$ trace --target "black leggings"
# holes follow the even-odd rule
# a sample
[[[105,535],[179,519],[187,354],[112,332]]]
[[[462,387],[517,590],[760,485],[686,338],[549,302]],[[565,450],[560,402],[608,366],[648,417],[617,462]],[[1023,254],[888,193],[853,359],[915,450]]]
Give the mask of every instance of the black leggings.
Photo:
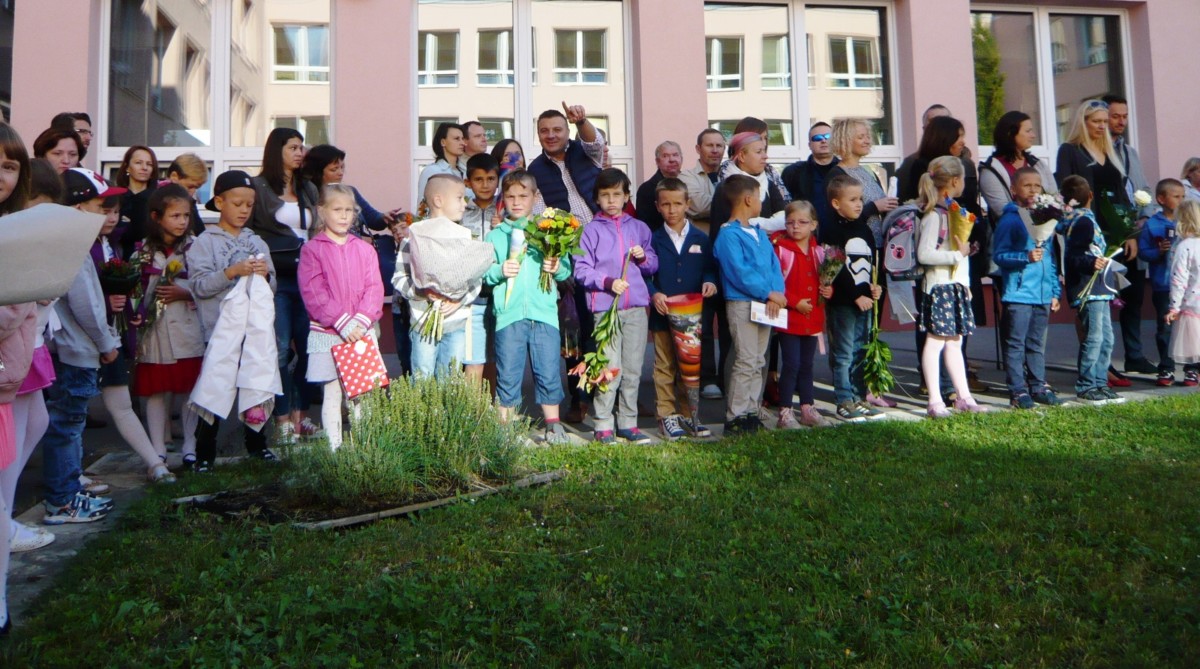
[[[217,447],[217,438],[222,419],[216,419],[210,424],[202,418],[198,422],[196,430],[196,456],[198,461],[211,463],[215,462]],[[244,427],[245,437],[245,446],[248,454],[260,454],[267,449],[266,425],[263,430],[256,432],[248,427]]]
[[[794,335],[780,332],[777,336],[782,352],[782,360],[779,381],[779,407],[792,408],[794,392],[799,391],[802,405],[812,405],[814,401],[814,360],[817,347],[817,336]]]

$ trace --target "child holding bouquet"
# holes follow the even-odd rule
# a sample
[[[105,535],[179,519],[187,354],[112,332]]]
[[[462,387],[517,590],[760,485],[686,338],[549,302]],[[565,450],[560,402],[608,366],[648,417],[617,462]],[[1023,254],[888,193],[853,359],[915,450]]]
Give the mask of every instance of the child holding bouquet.
[[[928,334],[922,354],[922,366],[929,395],[927,413],[932,419],[950,416],[941,395],[939,358],[941,358],[958,395],[954,407],[960,411],[979,413],[987,410],[975,402],[968,386],[962,340],[975,330],[970,300],[969,251],[969,233],[961,218],[968,215],[952,200],[962,195],[965,182],[962,161],[955,156],[941,156],[932,162],[927,173],[920,176],[918,205],[922,214],[917,252],[919,263],[924,267],[921,316],[918,326]]]
[[[813,366],[817,348],[817,335],[824,330],[825,318],[823,300],[833,296],[832,285],[820,285],[819,268],[823,261],[821,250],[814,235],[818,222],[815,208],[808,201],[794,200],[785,207],[785,230],[774,233],[771,237],[784,281],[788,326],[779,329],[778,338],[783,353],[779,381],[779,416],[776,427],[780,429],[795,429],[801,426],[816,427],[829,424],[814,408]],[[800,412],[798,421],[793,408],[793,395],[798,391],[801,397]]]
[[[171,183],[154,190],[147,203],[150,221],[145,239],[137,253],[142,274],[143,296],[135,322],[139,324],[137,365],[135,369],[137,395],[147,398],[146,415],[150,440],[158,457],[165,463],[166,457],[165,439],[169,432],[171,394],[190,394],[200,373],[205,349],[204,338],[187,279],[186,254],[195,239],[190,233],[192,200],[183,186]],[[186,465],[195,460],[195,433],[198,414],[186,406],[181,414],[184,433],[183,456]],[[164,480],[174,479],[161,463],[150,472]]]
[[[599,382],[594,403],[595,439],[601,443],[614,443],[617,437],[633,444],[647,444],[651,440],[637,428],[637,399],[648,328],[647,307],[650,303],[646,279],[658,270],[658,259],[652,246],[650,230],[646,224],[625,213],[624,208],[630,197],[630,180],[621,170],[610,168],[601,171],[596,180],[594,194],[599,210],[584,230],[580,245],[584,252],[576,265],[574,276],[586,291],[588,309],[595,315],[597,326],[595,330],[598,353],[618,366],[617,376],[606,385]],[[603,320],[601,314],[613,310],[616,322]],[[613,324],[608,329],[600,326],[607,322]],[[614,436],[614,409],[616,413]]]
[[[538,247],[523,245],[524,233],[537,193],[537,183],[533,176],[520,168],[507,173],[500,184],[506,219],[489,232],[486,239],[493,246],[495,262],[484,276],[484,282],[493,287],[492,307],[495,318],[495,341],[497,372],[497,394],[502,419],[509,420],[521,404],[521,388],[527,357],[530,361],[535,383],[536,400],[541,407],[545,422],[545,442],[551,444],[568,443],[568,438],[560,423],[559,404],[564,397],[560,369],[557,292],[543,290],[540,284],[542,272],[549,273],[554,281],[563,281],[571,275],[570,259],[545,257]]]
[[[1173,360],[1188,365],[1200,365],[1200,203],[1188,199],[1179,205],[1177,212],[1176,230],[1180,239],[1174,249],[1171,269],[1169,307],[1165,320],[1173,325],[1169,353]]]
[[[378,259],[374,246],[349,233],[358,215],[353,188],[339,184],[326,184],[321,191],[317,208],[320,230],[301,250],[298,272],[301,294],[310,319],[308,342],[309,362],[306,381],[324,385],[324,395],[321,416],[322,424],[331,448],[336,449],[342,444],[342,392],[331,349],[342,342],[354,342],[365,337],[374,338],[373,329],[382,315],[383,285],[378,269]]]

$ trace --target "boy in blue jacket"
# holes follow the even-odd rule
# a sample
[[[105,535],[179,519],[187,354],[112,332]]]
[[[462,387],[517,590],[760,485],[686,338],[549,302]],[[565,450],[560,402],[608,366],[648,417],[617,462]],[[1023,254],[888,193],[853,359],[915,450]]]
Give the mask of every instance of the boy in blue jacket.
[[[714,256],[719,264],[729,326],[733,341],[732,364],[728,376],[725,434],[730,435],[755,432],[763,428],[758,412],[766,376],[766,354],[771,327],[751,321],[751,301],[765,302],[768,317],[774,318],[786,306],[785,289],[779,262],[766,232],[749,224],[749,220],[758,216],[762,206],[758,182],[753,178],[743,175],[732,175],[724,181],[723,190],[731,206],[730,220],[727,224],[731,229],[720,235],[714,245]]]
[[[1152,301],[1156,315],[1156,344],[1159,356],[1157,385],[1165,387],[1173,385],[1175,381],[1175,363],[1168,352],[1172,326],[1164,319],[1169,308],[1170,288],[1171,252],[1175,238],[1175,227],[1176,211],[1185,198],[1185,189],[1178,179],[1168,178],[1159,181],[1156,187],[1156,199],[1161,209],[1146,221],[1138,236],[1138,258],[1148,263],[1152,292]],[[1185,368],[1185,385],[1195,386],[1200,380],[1199,367],[1188,364]]]
[[[1045,347],[1050,313],[1059,311],[1062,290],[1053,253],[1034,241],[1027,229],[1022,210],[1029,207],[1042,190],[1040,173],[1033,167],[1024,167],[1014,172],[1011,190],[1013,200],[1006,205],[995,229],[993,258],[1002,272],[1005,328],[1007,332],[1005,347],[1005,358],[1011,406],[1021,409],[1033,409],[1036,403],[1055,406],[1061,403],[1045,381]]]
[[[674,340],[667,319],[667,297],[697,292],[706,298],[716,294],[716,269],[709,236],[690,224],[686,216],[689,200],[687,184],[676,178],[663,178],[655,188],[656,206],[665,224],[652,233],[651,245],[658,258],[658,270],[649,283],[653,309],[650,315],[650,329],[653,334],[655,357],[653,374],[656,396],[656,412],[662,437],[671,442],[684,436],[707,437],[712,434],[692,413],[676,360]]]

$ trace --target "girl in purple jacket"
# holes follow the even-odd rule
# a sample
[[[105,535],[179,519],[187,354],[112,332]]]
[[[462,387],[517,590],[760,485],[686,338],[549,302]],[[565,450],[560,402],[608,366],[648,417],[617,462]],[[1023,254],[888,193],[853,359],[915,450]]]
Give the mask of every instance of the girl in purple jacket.
[[[308,338],[309,364],[306,377],[309,382],[323,384],[322,424],[331,448],[337,449],[342,443],[342,392],[331,351],[332,347],[343,342],[353,342],[366,337],[374,338],[373,328],[382,315],[383,287],[378,270],[378,258],[373,246],[350,234],[350,229],[358,215],[353,188],[339,184],[328,184],[323,187],[318,203],[319,231],[301,250],[298,272],[301,295],[310,318],[310,330]]]
[[[584,252],[575,265],[575,279],[586,289],[588,307],[595,315],[605,312],[617,301],[617,316],[621,329],[605,348],[608,358],[620,371],[607,390],[597,394],[594,402],[595,440],[603,443],[613,443],[618,436],[629,443],[646,444],[651,440],[637,428],[637,398],[648,328],[647,308],[650,302],[646,279],[658,270],[658,260],[651,243],[651,233],[647,225],[623,212],[630,198],[631,181],[621,170],[610,168],[600,172],[595,183],[595,197],[600,210],[585,228],[580,245]],[[614,436],[614,407],[616,415]]]

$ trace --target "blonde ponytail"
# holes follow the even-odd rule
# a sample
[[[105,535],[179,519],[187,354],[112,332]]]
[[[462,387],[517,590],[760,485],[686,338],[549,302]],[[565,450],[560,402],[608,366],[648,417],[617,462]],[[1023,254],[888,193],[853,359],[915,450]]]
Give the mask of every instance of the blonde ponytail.
[[[954,178],[962,178],[964,174],[964,169],[960,158],[948,155],[936,158],[931,162],[928,171],[921,175],[918,186],[919,196],[916,202],[922,214],[926,214],[933,210],[940,200],[940,190],[947,188]]]

